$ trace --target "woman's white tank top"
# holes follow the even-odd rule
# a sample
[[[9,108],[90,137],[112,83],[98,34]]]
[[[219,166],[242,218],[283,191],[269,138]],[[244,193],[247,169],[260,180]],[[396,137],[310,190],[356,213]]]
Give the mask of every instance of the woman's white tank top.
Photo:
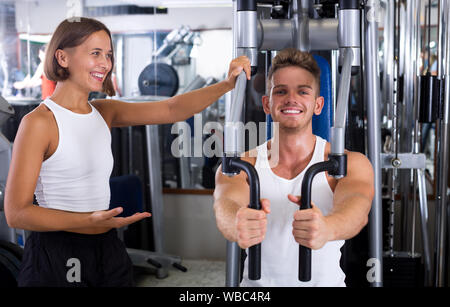
[[[345,275],[340,266],[341,248],[345,244],[343,240],[327,242],[320,250],[312,250],[312,279],[308,282],[299,282],[298,277],[298,265],[299,245],[294,239],[292,232],[293,215],[300,207],[288,200],[287,194],[301,195],[301,185],[305,171],[313,164],[324,161],[324,156],[326,141],[316,135],[316,143],[312,159],[304,170],[294,178],[289,180],[278,176],[270,168],[267,156],[267,142],[257,147],[257,158],[255,166],[259,176],[261,198],[270,199],[271,211],[267,216],[267,229],[266,236],[261,246],[261,280],[248,280],[248,256],[245,261],[242,286],[263,287],[287,286],[291,287],[300,286],[345,286]],[[326,216],[331,211],[333,204],[333,193],[326,178],[326,174],[322,172],[314,177],[312,188],[312,201],[321,211]]]
[[[113,166],[113,159],[111,145],[111,134],[109,128],[100,113],[90,104],[92,111],[87,114],[81,114],[75,113],[57,104],[49,99],[42,102],[51,110],[57,123],[59,139],[56,151],[46,160],[42,164],[35,191],[36,198],[40,207],[76,212],[89,212],[109,209],[110,193],[109,180]]]

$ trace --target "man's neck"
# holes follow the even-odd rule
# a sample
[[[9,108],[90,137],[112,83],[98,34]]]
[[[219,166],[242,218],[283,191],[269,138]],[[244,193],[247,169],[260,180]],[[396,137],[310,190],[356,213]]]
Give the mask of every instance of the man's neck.
[[[300,164],[304,164],[306,160],[310,160],[314,151],[316,138],[312,133],[312,127],[307,128],[302,130],[294,131],[279,129],[278,133],[274,133],[274,136],[269,145],[271,150],[270,155],[270,160],[278,161],[273,165],[281,165],[289,167]],[[274,156],[278,153],[278,157]]]

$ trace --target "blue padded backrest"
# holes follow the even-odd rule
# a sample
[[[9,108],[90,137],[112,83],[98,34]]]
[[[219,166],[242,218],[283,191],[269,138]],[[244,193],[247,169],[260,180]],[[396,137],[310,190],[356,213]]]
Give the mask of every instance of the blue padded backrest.
[[[313,115],[312,126],[313,134],[317,135],[328,141],[330,136],[330,130],[333,124],[332,92],[331,71],[330,66],[326,59],[322,57],[317,55],[313,55],[320,69],[321,73],[320,78],[321,86],[320,91],[320,95],[324,97],[324,106],[320,115],[319,116]],[[270,115],[266,116],[267,130],[267,137],[269,140],[272,136],[271,129],[271,125],[272,119]]]
[[[122,176],[110,177],[110,192],[111,190],[110,209],[118,207],[123,207],[123,212],[118,216],[125,217],[130,216],[138,212],[143,212],[143,200],[142,183],[139,177],[135,175],[126,175]]]

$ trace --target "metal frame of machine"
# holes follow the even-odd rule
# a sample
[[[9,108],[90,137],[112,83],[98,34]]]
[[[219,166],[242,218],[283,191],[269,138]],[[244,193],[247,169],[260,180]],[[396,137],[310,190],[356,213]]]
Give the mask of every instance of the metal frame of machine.
[[[392,240],[394,205],[398,185],[402,200],[403,211],[408,217],[413,216],[412,223],[415,228],[415,194],[419,191],[421,226],[425,274],[424,285],[431,285],[433,277],[437,286],[443,286],[446,263],[445,252],[447,229],[447,174],[449,154],[448,120],[450,111],[449,76],[449,26],[450,5],[448,0],[439,0],[439,69],[438,78],[441,82],[442,111],[437,122],[438,157],[437,162],[437,225],[435,234],[436,254],[434,273],[431,267],[431,260],[428,229],[428,211],[424,172],[425,168],[425,156],[418,151],[418,102],[419,98],[418,65],[420,42],[420,13],[422,1],[416,0],[404,2],[396,1],[386,1],[386,18],[392,18],[396,8],[404,8],[403,20],[385,23],[385,38],[384,81],[380,82],[378,47],[378,28],[380,4],[379,0],[355,1],[334,1],[339,4],[338,18],[325,18],[309,19],[310,8],[319,8],[324,1],[293,0],[289,1],[248,1],[233,0],[234,19],[233,26],[234,45],[233,56],[247,55],[251,61],[252,71],[256,71],[258,51],[276,51],[288,47],[294,47],[302,51],[325,50],[339,50],[339,62],[342,67],[345,50],[353,50],[352,67],[361,66],[367,114],[366,125],[366,136],[367,152],[374,169],[375,194],[369,218],[369,258],[377,260],[377,278],[370,282],[370,286],[383,286],[383,258],[390,255],[383,252],[382,200],[382,171],[391,172],[393,179],[390,183],[391,193],[390,231]],[[242,152],[244,147],[236,123],[242,121],[241,109],[227,112],[225,131],[225,156],[224,165]],[[227,242],[227,286],[238,286],[240,250],[236,243]],[[272,5],[273,9],[282,8],[281,2],[289,6],[290,18],[257,19],[257,5]],[[382,120],[382,102],[389,106],[388,126],[396,143],[391,146],[392,151],[383,153],[381,143],[381,130],[386,124]],[[345,134],[333,128],[331,144],[335,149],[342,145]],[[414,199],[413,206],[408,205],[410,186],[411,177],[414,182]],[[339,109],[338,102],[335,122],[344,120],[339,127],[344,128],[345,116]],[[339,90],[339,101],[348,100],[348,92]],[[240,171],[225,169],[224,173],[230,176]],[[342,73],[340,83],[348,81],[346,73]],[[242,96],[237,85],[232,95]],[[400,102],[398,95],[400,89],[404,94]],[[409,173],[399,173],[400,169],[408,169]],[[395,51],[392,45],[397,41],[398,45]],[[394,30],[402,32],[395,37]],[[404,83],[398,82],[401,74]],[[237,107],[228,105],[227,110]]]

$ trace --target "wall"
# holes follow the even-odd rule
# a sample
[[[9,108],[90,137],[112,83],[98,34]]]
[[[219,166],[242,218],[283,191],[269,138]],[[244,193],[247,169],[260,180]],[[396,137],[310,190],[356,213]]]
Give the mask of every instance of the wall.
[[[103,22],[113,33],[130,32],[144,32],[154,30],[170,30],[182,24],[189,25],[193,30],[204,29],[231,28],[232,22],[232,7],[203,7],[201,8],[169,8],[168,14],[148,15],[126,15],[99,17],[97,19]],[[72,16],[79,11],[80,13],[75,15],[81,15],[82,7],[74,5],[74,0],[38,0],[34,1],[24,0],[16,0],[16,26],[19,33],[45,34],[52,33],[58,24],[65,18]]]
[[[217,228],[215,218],[213,207],[213,199],[212,195],[169,194],[163,194],[164,212],[164,252],[168,254],[177,255],[185,259],[195,259],[226,260],[226,241]]]

